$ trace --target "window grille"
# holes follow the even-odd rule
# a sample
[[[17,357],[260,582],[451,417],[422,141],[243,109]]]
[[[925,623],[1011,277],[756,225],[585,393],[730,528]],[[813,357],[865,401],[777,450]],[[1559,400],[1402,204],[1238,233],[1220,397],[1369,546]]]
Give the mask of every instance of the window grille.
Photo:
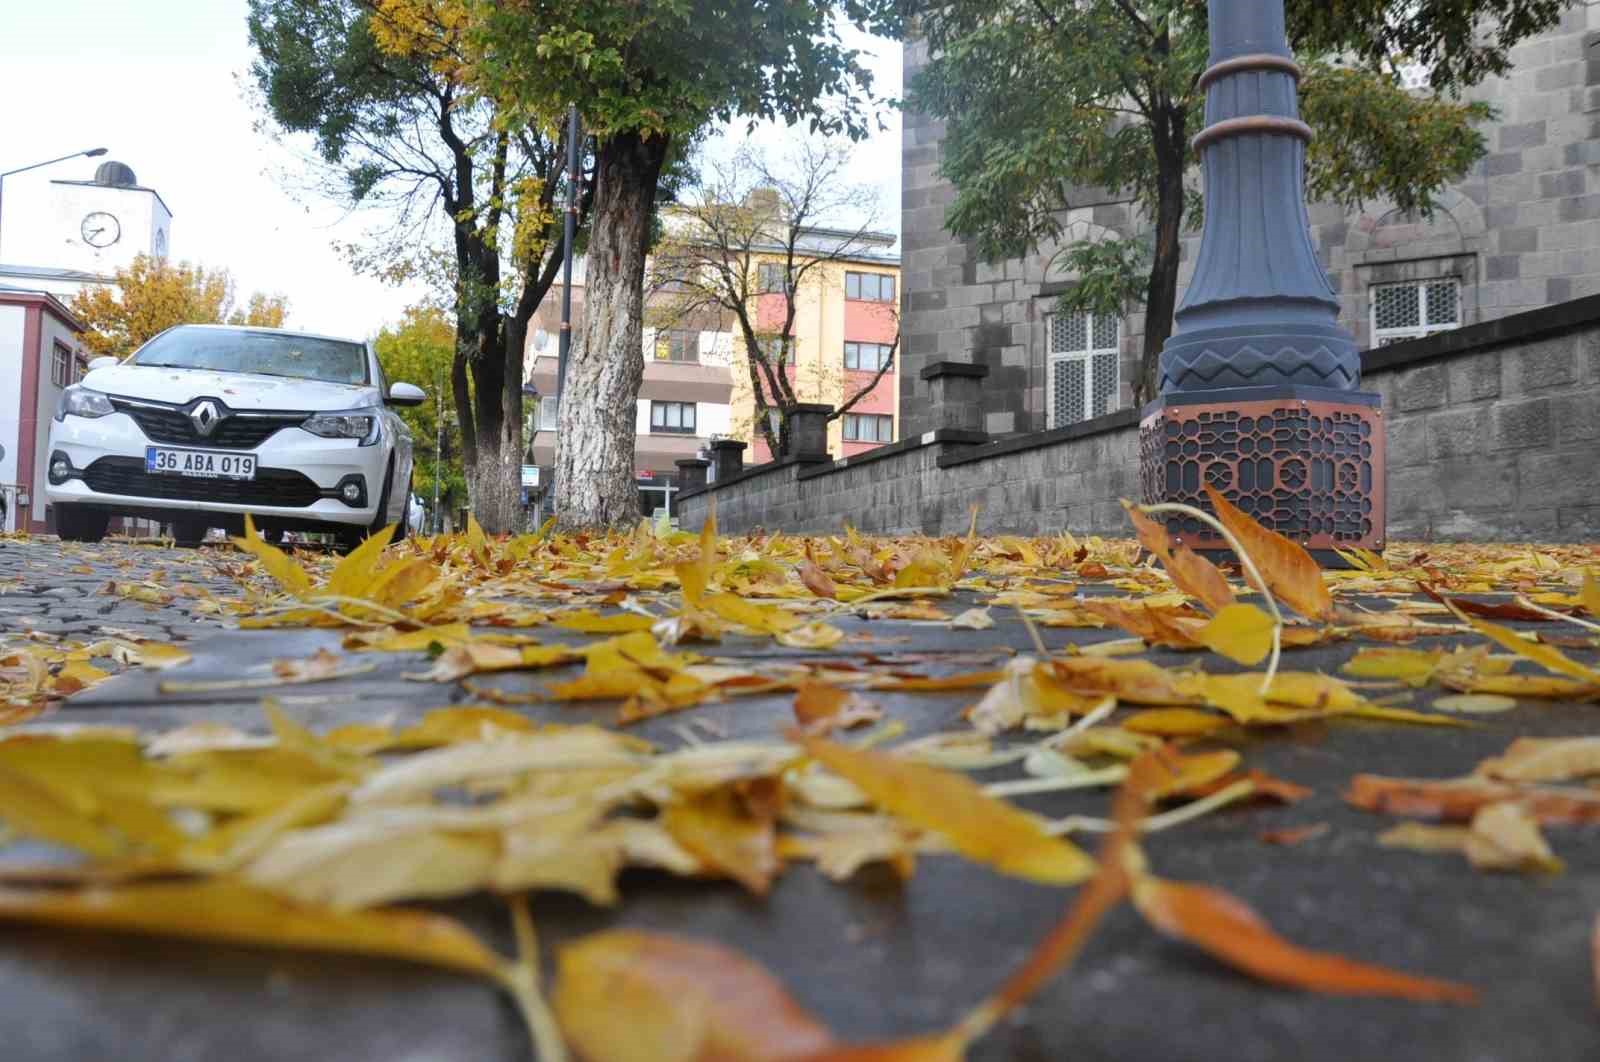
[[[1048,336],[1048,427],[1060,427],[1110,412],[1116,408],[1120,384],[1120,320],[1113,316],[1083,312],[1052,314],[1047,322]]]
[[[1382,285],[1371,287],[1371,321],[1374,346],[1383,346],[1459,327],[1461,322],[1460,291],[1456,278],[1443,279]]]

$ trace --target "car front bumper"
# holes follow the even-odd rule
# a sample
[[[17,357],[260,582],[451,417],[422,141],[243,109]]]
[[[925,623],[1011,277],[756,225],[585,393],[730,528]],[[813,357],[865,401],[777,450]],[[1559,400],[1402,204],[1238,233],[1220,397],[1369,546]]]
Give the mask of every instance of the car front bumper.
[[[370,526],[376,519],[387,466],[388,445],[360,446],[357,439],[326,439],[293,427],[282,428],[253,449],[236,449],[152,442],[127,413],[114,413],[97,419],[72,416],[52,422],[46,470],[46,496],[51,504],[80,504],[124,514],[171,518],[179,514],[214,514],[228,518],[218,523],[235,524],[247,513],[264,522],[285,527],[312,527],[324,524]],[[145,472],[146,447],[171,445],[184,449],[256,455],[256,478],[246,481],[195,478]],[[342,497],[343,486],[353,482],[361,484],[360,500],[353,505]],[[53,468],[59,456],[67,459],[73,470],[59,483]]]

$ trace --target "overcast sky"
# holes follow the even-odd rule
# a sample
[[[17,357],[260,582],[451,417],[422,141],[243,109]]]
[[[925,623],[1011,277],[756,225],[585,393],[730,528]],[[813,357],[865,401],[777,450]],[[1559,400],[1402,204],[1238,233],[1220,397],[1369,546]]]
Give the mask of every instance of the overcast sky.
[[[257,289],[288,295],[291,326],[339,334],[368,335],[395,318],[418,294],[354,276],[330,243],[357,239],[373,218],[345,215],[336,207],[288,190],[279,175],[295,163],[295,153],[254,131],[255,114],[244,90],[249,57],[243,0],[0,0],[0,158],[1,171],[93,146],[109,147],[108,157],[130,164],[142,185],[156,189],[173,213],[171,256],[230,268],[242,293]],[[898,231],[899,124],[896,116],[888,129],[857,150],[859,180],[881,185],[888,225]],[[17,203],[51,179],[88,179],[100,160],[80,159],[5,180],[6,204]],[[897,97],[901,73],[899,46],[865,37],[857,46],[871,48],[878,91]],[[764,143],[780,144],[787,132],[768,128],[757,133]],[[726,135],[743,137],[743,124]]]

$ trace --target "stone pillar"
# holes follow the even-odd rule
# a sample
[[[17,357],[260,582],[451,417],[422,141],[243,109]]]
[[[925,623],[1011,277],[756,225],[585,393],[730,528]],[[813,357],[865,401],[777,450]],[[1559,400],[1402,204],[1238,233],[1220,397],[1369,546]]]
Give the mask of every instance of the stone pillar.
[[[1300,72],[1286,41],[1283,0],[1209,0],[1210,64],[1198,83],[1206,91],[1205,127],[1194,139],[1205,180],[1205,221],[1195,271],[1160,359],[1160,397],[1143,410],[1140,440],[1142,489],[1147,503],[1181,502],[1209,509],[1201,484],[1208,482],[1265,525],[1313,549],[1356,546],[1381,549],[1385,537],[1383,431],[1378,395],[1359,391],[1361,361],[1352,335],[1336,323],[1340,305],[1314,250],[1304,201],[1303,164],[1311,129],[1299,119],[1297,89]],[[1196,548],[1226,548],[1198,521],[1171,517],[1168,528]]]
[[[791,407],[789,421],[789,455],[800,461],[829,461],[827,432],[828,418],[834,411],[833,407],[824,403],[801,403]]]
[[[722,483],[740,474],[743,470],[743,453],[748,445],[744,441],[732,439],[717,439],[710,442],[709,447],[711,453],[710,470],[710,483]]]
[[[928,384],[928,415],[931,428],[980,433],[984,431],[982,392],[983,381],[989,373],[988,365],[951,361],[937,361],[920,370],[920,378]]]
[[[679,458],[674,462],[678,470],[680,490],[689,491],[703,489],[708,483],[707,477],[710,461],[703,458]]]

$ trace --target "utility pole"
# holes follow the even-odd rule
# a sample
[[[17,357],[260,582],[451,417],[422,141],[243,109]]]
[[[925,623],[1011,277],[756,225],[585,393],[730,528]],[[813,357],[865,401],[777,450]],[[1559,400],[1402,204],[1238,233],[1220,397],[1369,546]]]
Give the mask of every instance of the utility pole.
[[[551,482],[548,489],[553,509],[557,498],[557,480],[561,440],[559,435],[560,411],[571,343],[572,285],[573,253],[577,227],[579,168],[579,146],[580,125],[576,104],[569,106],[567,125],[567,179],[568,183],[564,221],[562,303],[558,348],[558,367],[555,399],[557,428],[553,448],[557,455],[557,462],[552,471]]]

